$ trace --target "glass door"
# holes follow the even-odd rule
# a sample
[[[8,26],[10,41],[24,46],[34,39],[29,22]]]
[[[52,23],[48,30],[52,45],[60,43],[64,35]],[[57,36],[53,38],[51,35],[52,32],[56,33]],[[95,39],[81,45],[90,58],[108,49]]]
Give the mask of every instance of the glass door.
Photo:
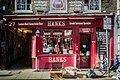
[[[80,34],[80,68],[90,68],[90,44],[91,38],[90,34]]]

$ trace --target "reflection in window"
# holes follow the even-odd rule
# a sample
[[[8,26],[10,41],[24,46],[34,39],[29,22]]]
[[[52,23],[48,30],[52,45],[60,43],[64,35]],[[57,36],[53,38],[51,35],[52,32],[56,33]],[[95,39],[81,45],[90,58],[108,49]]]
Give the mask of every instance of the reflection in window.
[[[72,54],[72,40],[71,36],[72,34],[72,30],[64,30],[62,31],[50,31],[52,32],[48,31],[44,31],[43,42],[42,40],[43,44],[43,53],[46,54]],[[68,34],[69,32],[69,36]]]

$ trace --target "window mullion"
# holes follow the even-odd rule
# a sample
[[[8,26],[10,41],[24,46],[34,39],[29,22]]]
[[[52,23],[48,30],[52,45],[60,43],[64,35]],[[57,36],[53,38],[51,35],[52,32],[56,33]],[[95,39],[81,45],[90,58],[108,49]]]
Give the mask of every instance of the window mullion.
[[[25,10],[29,9],[27,8],[29,4],[28,5],[28,0],[26,0],[25,6]]]

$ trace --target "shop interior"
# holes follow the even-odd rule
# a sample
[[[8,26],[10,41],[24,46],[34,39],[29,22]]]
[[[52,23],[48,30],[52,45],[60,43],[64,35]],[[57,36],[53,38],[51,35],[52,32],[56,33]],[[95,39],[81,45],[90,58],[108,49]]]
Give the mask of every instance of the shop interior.
[[[72,54],[73,53],[72,48],[72,30],[70,29],[51,29],[47,30],[49,29],[44,29],[43,32],[43,41],[42,39],[43,47],[43,54]]]

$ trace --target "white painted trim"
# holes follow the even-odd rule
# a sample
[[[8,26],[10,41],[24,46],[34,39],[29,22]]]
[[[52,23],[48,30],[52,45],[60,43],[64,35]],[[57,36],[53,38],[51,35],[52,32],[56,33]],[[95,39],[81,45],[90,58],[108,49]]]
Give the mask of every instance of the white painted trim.
[[[17,10],[17,7],[16,0],[14,0],[15,4],[15,11],[12,12],[15,13],[33,13],[32,8],[32,0],[31,0],[30,9],[31,10]]]
[[[67,18],[41,18],[41,20],[67,20]]]
[[[71,19],[95,19],[95,17],[84,17],[82,18],[68,18]]]
[[[39,18],[13,18],[12,20],[16,21],[19,20],[39,20]]]
[[[74,56],[74,67],[76,67],[76,58],[77,58],[75,53]]]
[[[120,15],[120,3],[119,5],[120,1],[120,0],[117,0],[117,15]]]
[[[101,13],[101,0],[99,0],[99,10]]]
[[[33,11],[31,10],[17,10],[13,11],[13,13],[33,13]]]
[[[73,17],[74,15],[78,15],[79,18],[81,16],[77,14],[57,14],[59,15],[55,14],[43,15],[29,15],[31,14],[26,15],[22,14],[23,15],[3,15],[6,16],[64,16],[62,15],[66,16],[70,16]],[[95,13],[97,14],[87,13],[89,14],[85,14],[85,16],[107,16],[114,15],[112,13],[108,14],[101,14],[97,13],[99,14]]]

